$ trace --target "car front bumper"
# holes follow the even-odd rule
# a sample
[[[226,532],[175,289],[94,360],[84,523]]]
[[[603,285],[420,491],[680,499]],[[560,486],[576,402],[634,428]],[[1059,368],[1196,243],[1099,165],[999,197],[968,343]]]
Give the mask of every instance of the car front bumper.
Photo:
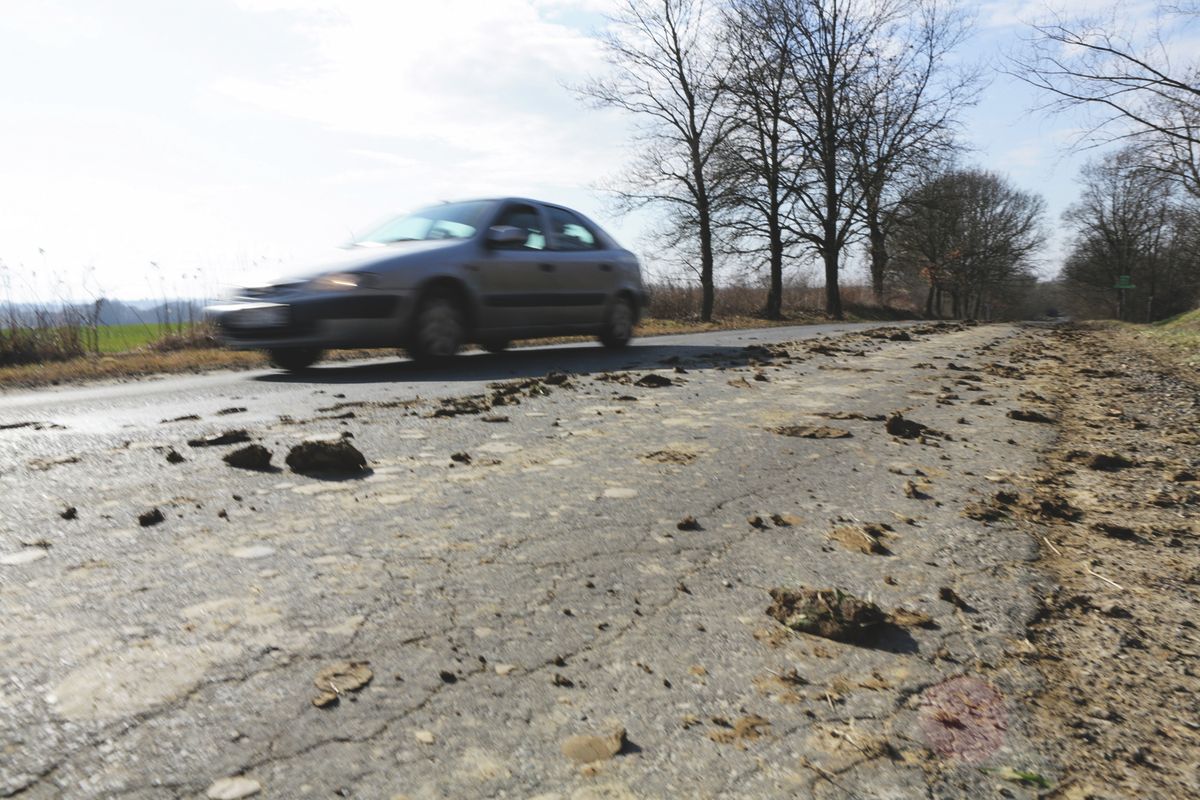
[[[239,349],[255,349],[289,347],[341,348],[395,346],[400,343],[405,322],[411,310],[411,298],[408,294],[373,292],[369,293],[305,295],[276,299],[246,299],[210,306],[205,309],[205,316],[215,324],[220,338],[228,346]]]

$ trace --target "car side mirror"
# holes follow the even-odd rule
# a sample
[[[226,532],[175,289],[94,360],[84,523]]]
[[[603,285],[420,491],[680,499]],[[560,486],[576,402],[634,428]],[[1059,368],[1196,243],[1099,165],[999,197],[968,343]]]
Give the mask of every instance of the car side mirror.
[[[487,233],[487,241],[490,246],[498,246],[524,244],[527,240],[529,235],[527,230],[515,226],[505,225],[498,225],[490,227]]]

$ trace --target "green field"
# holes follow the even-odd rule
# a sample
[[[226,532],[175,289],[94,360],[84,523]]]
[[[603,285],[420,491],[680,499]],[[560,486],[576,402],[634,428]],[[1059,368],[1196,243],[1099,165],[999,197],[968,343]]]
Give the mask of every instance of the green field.
[[[166,334],[165,330],[156,324],[129,324],[127,325],[103,326],[98,329],[99,343],[99,349],[102,354],[110,354],[126,352],[137,349],[161,338]],[[186,322],[183,326],[185,333],[190,327]],[[172,325],[171,332],[176,332],[177,328]]]

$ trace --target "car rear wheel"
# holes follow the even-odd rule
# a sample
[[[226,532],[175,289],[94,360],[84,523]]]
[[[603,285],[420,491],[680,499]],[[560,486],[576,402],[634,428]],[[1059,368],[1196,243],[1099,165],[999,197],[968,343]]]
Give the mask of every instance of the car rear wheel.
[[[606,317],[604,326],[599,337],[604,346],[611,348],[621,348],[628,344],[632,337],[635,315],[633,306],[629,299],[623,296],[616,298]]]
[[[409,350],[414,360],[421,362],[439,362],[453,357],[463,345],[467,335],[466,316],[459,301],[451,295],[438,293],[427,297],[422,303],[415,317]]]
[[[311,366],[321,358],[323,351],[318,348],[271,348],[267,352],[271,364],[281,369],[289,371],[298,371],[303,370]]]

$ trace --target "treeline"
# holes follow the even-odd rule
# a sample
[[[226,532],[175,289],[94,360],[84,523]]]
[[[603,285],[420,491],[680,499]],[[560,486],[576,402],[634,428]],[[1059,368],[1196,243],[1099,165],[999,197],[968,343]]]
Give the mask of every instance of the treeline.
[[[1053,98],[1056,109],[1092,112],[1089,126],[1078,144],[1113,148],[1082,169],[1080,198],[1063,216],[1074,237],[1060,276],[1077,313],[1142,321],[1158,320],[1194,308],[1200,300],[1200,60],[1185,57],[1191,49],[1172,50],[1172,42],[1194,34],[1200,11],[1196,3],[1158,3],[1153,11],[1155,25],[1139,36],[1122,36],[1122,15],[1115,11],[1107,21],[1057,19],[1051,24],[1035,26],[1030,55],[1017,63],[1015,73]],[[1117,289],[1124,275],[1135,288]]]
[[[781,316],[785,265],[798,258],[818,258],[824,271],[826,313],[837,319],[844,315],[838,278],[850,257],[859,256],[867,263],[876,300],[883,301],[892,284],[919,284],[929,314],[985,315],[1034,283],[1031,258],[1041,242],[1042,201],[989,172],[955,168],[957,116],[977,99],[981,76],[950,57],[968,35],[968,18],[952,1],[916,0],[626,0],[602,37],[612,69],[579,91],[596,105],[624,109],[639,122],[636,158],[610,187],[629,209],[653,207],[662,212],[661,244],[700,280],[702,319],[711,319],[718,262],[765,272],[767,288],[763,311],[771,319]]]

